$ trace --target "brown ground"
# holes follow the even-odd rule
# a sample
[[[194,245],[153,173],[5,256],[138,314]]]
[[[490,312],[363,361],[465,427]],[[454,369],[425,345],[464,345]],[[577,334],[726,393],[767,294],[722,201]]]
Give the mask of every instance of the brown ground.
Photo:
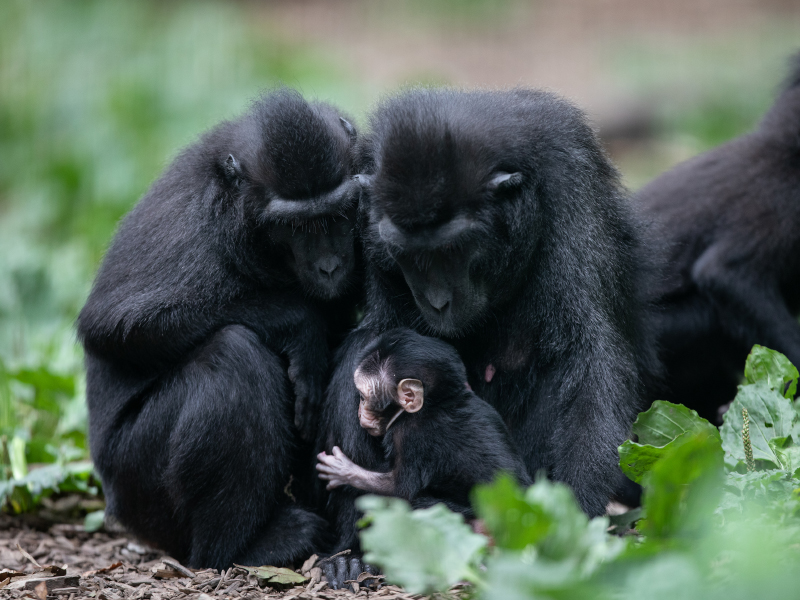
[[[160,552],[145,546],[128,536],[103,533],[86,533],[80,525],[57,524],[44,531],[37,530],[23,523],[22,519],[0,516],[0,598],[17,598],[73,600],[77,598],[149,600],[189,598],[193,600],[204,600],[228,598],[268,599],[328,599],[353,597],[365,598],[374,597],[382,600],[414,598],[396,587],[385,585],[375,590],[361,587],[356,595],[350,591],[329,589],[324,579],[320,580],[320,571],[310,559],[301,569],[309,578],[304,584],[280,589],[271,587],[241,569],[233,568],[223,574],[213,569],[189,571]],[[193,575],[187,576],[178,572],[181,568]]]

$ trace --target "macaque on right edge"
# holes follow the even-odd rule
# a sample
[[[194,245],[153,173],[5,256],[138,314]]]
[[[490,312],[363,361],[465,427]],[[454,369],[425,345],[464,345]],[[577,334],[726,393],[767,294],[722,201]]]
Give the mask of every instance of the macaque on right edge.
[[[468,385],[465,368],[454,348],[441,340],[423,336],[409,329],[399,328],[384,333],[367,348],[354,375],[355,384],[361,394],[358,415],[361,427],[372,436],[381,437],[391,471],[386,472],[370,471],[355,464],[335,445],[330,455],[323,451],[318,456],[317,470],[329,489],[345,485],[367,492],[399,497],[407,500],[416,508],[430,506],[440,501],[469,518],[473,516],[469,496],[472,487],[478,483],[491,482],[500,471],[511,473],[521,485],[530,485],[531,480],[502,420],[496,410],[472,392]]]

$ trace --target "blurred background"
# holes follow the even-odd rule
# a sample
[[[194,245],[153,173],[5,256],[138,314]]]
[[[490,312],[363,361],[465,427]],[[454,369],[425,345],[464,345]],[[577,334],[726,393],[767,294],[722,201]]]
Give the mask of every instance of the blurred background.
[[[62,462],[86,456],[86,415],[81,355],[72,327],[115,226],[180,149],[217,121],[240,114],[260,90],[284,82],[310,97],[330,101],[352,113],[363,128],[366,113],[379,97],[408,84],[501,87],[520,85],[550,88],[574,100],[590,114],[632,191],[676,163],[750,129],[768,107],[785,72],[787,57],[800,48],[800,0],[561,0],[557,2],[508,0],[305,0],[260,2],[1,0],[0,5],[0,434],[2,442],[0,481],[20,472],[19,463]]]

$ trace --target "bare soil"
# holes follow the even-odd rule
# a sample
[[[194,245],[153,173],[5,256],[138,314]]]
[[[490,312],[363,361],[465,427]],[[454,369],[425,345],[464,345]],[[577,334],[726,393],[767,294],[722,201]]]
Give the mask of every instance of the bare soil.
[[[43,600],[72,600],[78,598],[94,598],[98,600],[152,600],[188,598],[194,600],[204,600],[228,598],[265,599],[328,599],[354,597],[386,600],[415,598],[395,586],[381,585],[379,589],[360,587],[356,594],[348,590],[330,590],[314,561],[308,560],[301,570],[309,578],[304,584],[288,587],[271,587],[242,569],[232,568],[221,573],[214,569],[195,570],[187,569],[161,552],[146,546],[127,535],[84,531],[82,525],[56,524],[43,531],[33,528],[21,519],[0,514],[0,598],[27,598]]]

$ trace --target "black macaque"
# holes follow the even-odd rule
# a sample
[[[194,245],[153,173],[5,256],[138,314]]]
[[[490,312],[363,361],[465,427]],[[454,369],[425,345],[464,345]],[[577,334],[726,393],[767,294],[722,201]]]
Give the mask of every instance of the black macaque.
[[[794,57],[790,75],[777,100],[754,131],[681,164],[648,184],[635,197],[651,223],[654,242],[664,249],[666,274],[652,291],[660,310],[656,314],[657,332],[665,373],[666,399],[687,405],[712,422],[720,422],[719,407],[733,400],[747,354],[756,342],[784,353],[795,364],[800,365],[800,327],[796,318],[800,310],[800,53]]]
[[[242,118],[220,124],[179,156],[120,225],[77,323],[86,356],[91,452],[104,486],[110,513],[132,532],[193,567],[225,568],[233,564],[291,564],[318,549],[330,534],[323,518],[303,508],[303,485],[298,485],[296,463],[310,464],[311,455],[302,458],[300,437],[313,438],[317,409],[328,375],[329,338],[341,333],[355,309],[350,294],[358,289],[354,226],[361,188],[353,176],[354,127],[332,105],[307,102],[295,91],[281,89],[262,96]]]
[[[580,110],[552,94],[528,90],[463,92],[446,90],[412,90],[387,100],[375,113],[363,153],[371,159],[360,178],[367,192],[363,198],[366,221],[362,234],[366,260],[367,309],[363,320],[337,352],[336,365],[323,407],[318,448],[330,453],[335,445],[351,460],[368,471],[385,472],[392,470],[380,439],[370,435],[358,422],[359,392],[352,378],[365,350],[382,331],[403,326],[450,342],[463,360],[471,389],[499,412],[530,475],[542,470],[571,486],[582,508],[591,516],[603,514],[613,489],[620,483],[617,447],[627,436],[648,380],[657,374],[657,360],[641,290],[646,272],[639,227],[615,170]],[[331,489],[325,505],[338,534],[337,548],[358,549],[354,500],[360,492],[348,485]]]
[[[476,483],[489,482],[501,471],[510,472],[523,486],[532,483],[497,411],[473,393],[468,386],[464,365],[453,347],[439,339],[422,336],[409,329],[399,328],[385,333],[369,346],[354,375],[354,383],[360,394],[358,414],[360,425],[372,436],[382,438],[385,454],[392,466],[389,472],[369,471],[355,464],[335,445],[332,454],[320,453],[317,467],[329,490],[345,484],[366,492],[395,496],[408,500],[415,507],[426,507],[441,501],[469,518],[473,516],[468,495]]]
[[[317,469],[330,490],[345,484],[366,492],[397,496],[408,500],[414,508],[428,507],[440,502],[470,518],[474,517],[469,495],[475,484],[489,482],[501,471],[510,472],[524,487],[532,483],[499,414],[469,389],[464,365],[453,347],[436,338],[422,336],[409,329],[399,328],[383,334],[368,347],[354,374],[354,382],[360,394],[358,417],[360,424],[371,436],[381,437],[385,454],[392,469],[387,472],[368,471],[349,460],[336,445],[331,454],[319,453]],[[329,583],[335,588],[358,577],[362,569],[360,561],[341,557],[322,565]],[[374,573],[368,564],[363,570]]]

